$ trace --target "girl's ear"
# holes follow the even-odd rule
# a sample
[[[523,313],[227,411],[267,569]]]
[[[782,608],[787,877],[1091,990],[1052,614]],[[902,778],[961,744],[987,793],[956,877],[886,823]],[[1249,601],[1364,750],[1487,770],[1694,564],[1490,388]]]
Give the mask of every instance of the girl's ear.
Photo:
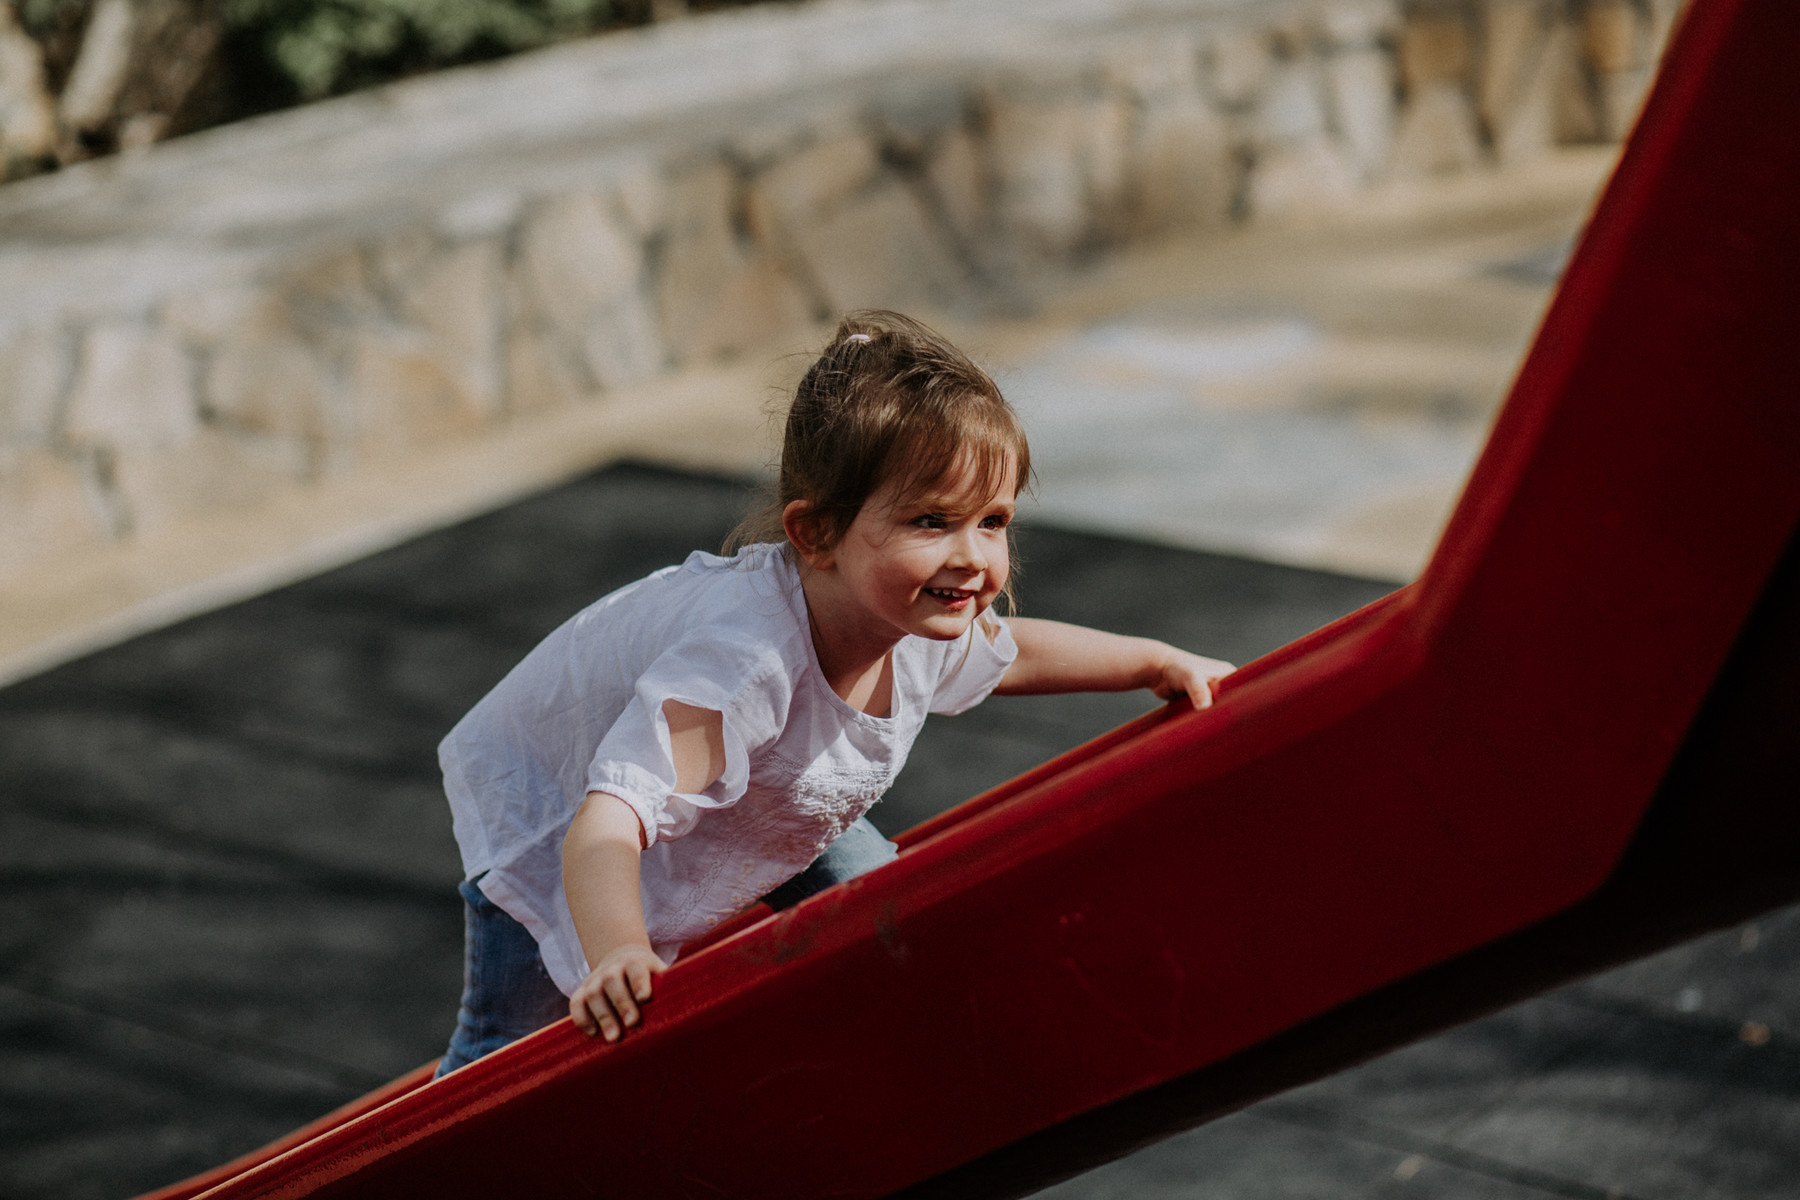
[[[813,504],[805,500],[794,500],[783,509],[782,524],[787,538],[808,566],[814,569],[826,569],[831,563],[830,549],[823,544],[821,525]]]

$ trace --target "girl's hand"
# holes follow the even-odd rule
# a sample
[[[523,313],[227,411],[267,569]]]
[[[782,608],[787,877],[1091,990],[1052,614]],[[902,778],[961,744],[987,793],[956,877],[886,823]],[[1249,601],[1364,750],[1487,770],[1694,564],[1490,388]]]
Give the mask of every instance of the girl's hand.
[[[589,1036],[601,1036],[608,1042],[617,1042],[626,1029],[637,1026],[641,1019],[640,1005],[652,997],[652,976],[663,971],[666,965],[646,946],[626,943],[609,952],[570,997],[570,1014],[577,1028]]]
[[[1187,695],[1195,708],[1205,708],[1212,704],[1214,686],[1224,677],[1236,669],[1233,664],[1192,654],[1173,647],[1163,647],[1168,652],[1159,665],[1159,677],[1149,686],[1160,699],[1169,700],[1183,694]]]

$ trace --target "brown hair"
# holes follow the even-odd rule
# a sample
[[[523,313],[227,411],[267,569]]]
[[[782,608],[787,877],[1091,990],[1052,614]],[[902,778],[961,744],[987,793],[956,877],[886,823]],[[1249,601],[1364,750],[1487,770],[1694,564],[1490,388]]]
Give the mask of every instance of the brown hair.
[[[826,547],[841,539],[869,497],[893,479],[903,499],[926,494],[963,461],[973,465],[977,492],[986,496],[998,488],[1009,465],[1016,462],[1018,491],[1030,486],[1029,451],[1022,424],[989,375],[943,337],[916,320],[891,311],[863,310],[847,314],[798,386],[787,415],[779,473],[772,502],[740,524],[726,543],[727,550],[749,543],[783,541],[781,518],[786,506],[796,500],[809,501]]]

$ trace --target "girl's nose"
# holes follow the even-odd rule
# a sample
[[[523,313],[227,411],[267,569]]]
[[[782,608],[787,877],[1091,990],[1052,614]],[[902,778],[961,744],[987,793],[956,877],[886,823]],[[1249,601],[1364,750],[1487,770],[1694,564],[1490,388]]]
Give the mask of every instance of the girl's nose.
[[[953,567],[975,571],[981,571],[987,568],[986,556],[983,551],[978,533],[972,530],[965,530],[953,539],[948,564]]]

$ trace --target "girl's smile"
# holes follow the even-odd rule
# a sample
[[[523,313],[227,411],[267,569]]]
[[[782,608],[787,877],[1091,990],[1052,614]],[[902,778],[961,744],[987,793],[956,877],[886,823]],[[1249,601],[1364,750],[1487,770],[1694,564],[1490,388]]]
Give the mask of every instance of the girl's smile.
[[[976,593],[971,589],[925,588],[926,593],[936,598],[947,607],[959,611]]]

